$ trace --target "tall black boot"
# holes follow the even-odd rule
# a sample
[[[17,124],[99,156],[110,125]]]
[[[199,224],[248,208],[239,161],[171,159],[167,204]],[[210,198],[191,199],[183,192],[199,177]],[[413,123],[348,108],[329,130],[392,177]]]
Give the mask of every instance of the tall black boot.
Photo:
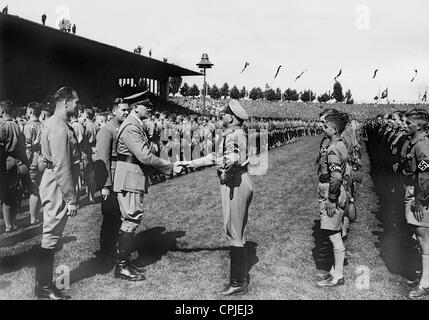
[[[116,265],[114,273],[115,277],[130,281],[140,281],[145,280],[144,272],[141,272],[136,270],[130,266],[130,254],[132,253],[133,247],[134,233],[126,232],[120,230],[119,233],[115,259],[117,264]]]
[[[246,276],[245,267],[246,267],[245,260],[245,251],[244,247],[231,247],[230,255],[231,259],[230,280],[229,285],[225,287],[221,294],[226,296],[233,295],[239,295],[247,293],[247,286],[245,280],[245,274]]]
[[[107,214],[103,216],[103,220],[100,233],[100,249],[101,257],[108,262],[113,262],[117,244],[118,240],[118,233],[121,225],[121,221],[120,216],[116,216]]]
[[[38,298],[42,299],[59,300],[65,300],[71,297],[66,295],[56,288],[52,281],[53,279],[53,270],[55,250],[51,249],[40,248],[38,259],[36,267],[36,279],[35,294]]]
[[[249,271],[248,260],[247,249],[248,248],[244,247],[244,263],[243,261],[244,267],[244,282],[246,286],[248,286],[250,282],[250,278]]]

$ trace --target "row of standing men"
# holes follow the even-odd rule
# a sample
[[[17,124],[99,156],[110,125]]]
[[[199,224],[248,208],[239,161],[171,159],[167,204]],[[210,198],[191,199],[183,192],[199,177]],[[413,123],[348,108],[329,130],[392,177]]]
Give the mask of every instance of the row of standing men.
[[[379,196],[385,207],[385,214],[383,221],[385,231],[392,233],[399,243],[398,249],[395,253],[400,255],[404,260],[402,270],[398,269],[398,273],[402,274],[407,278],[405,284],[409,290],[408,298],[415,299],[421,298],[429,295],[429,157],[429,115],[427,110],[417,108],[407,111],[395,111],[385,115],[380,115],[366,123],[365,127],[369,143],[371,159],[377,170],[382,175],[384,191]]]
[[[36,271],[36,295],[42,298],[63,299],[68,297],[52,284],[52,276],[54,253],[63,233],[68,217],[77,215],[81,185],[86,181],[90,202],[94,201],[95,190],[101,190],[103,220],[100,238],[100,255],[108,261],[114,256],[116,277],[133,281],[144,280],[145,269],[136,262],[130,262],[130,255],[133,250],[134,233],[143,218],[143,198],[148,189],[152,169],[166,175],[177,174],[203,166],[216,165],[225,197],[230,203],[224,203],[225,231],[232,244],[231,254],[231,282],[222,293],[229,294],[244,293],[247,287],[243,270],[244,231],[253,187],[250,179],[235,179],[238,175],[243,176],[247,174],[247,134],[244,128],[244,120],[249,120],[246,111],[234,100],[228,107],[228,122],[223,118],[217,124],[233,133],[228,138],[223,132],[220,140],[226,155],[230,153],[232,160],[225,161],[228,157],[216,156],[211,147],[208,153],[190,159],[180,156],[175,163],[159,157],[162,150],[161,135],[157,136],[157,132],[167,132],[167,141],[172,139],[170,132],[175,127],[193,126],[190,122],[165,121],[160,114],[150,114],[152,104],[147,98],[137,97],[137,101],[115,100],[110,119],[108,114],[95,115],[92,109],[84,109],[79,115],[77,92],[71,88],[61,88],[55,95],[55,111],[53,116],[49,107],[36,103],[28,104],[26,120],[13,118],[14,106],[12,102],[1,102],[0,109],[2,119],[0,123],[2,167],[0,173],[5,179],[10,179],[1,192],[4,213],[9,214],[7,232],[13,232],[18,199],[17,186],[21,184],[20,177],[29,174],[28,188],[33,223],[37,223],[37,212],[43,205],[43,236]],[[268,134],[271,147],[275,147],[303,136],[306,132],[300,128],[281,131],[277,130]],[[202,136],[216,125],[202,119],[205,125],[197,127],[203,134],[193,135],[189,143],[194,147],[206,141]],[[236,194],[245,193],[246,197],[230,198],[228,192],[238,180],[244,186],[235,190]],[[234,110],[243,115],[242,119],[236,116]],[[237,148],[236,139],[240,140],[239,145],[246,148]]]
[[[52,115],[52,106],[33,102],[28,104],[26,108],[19,108],[12,104],[4,107],[0,119],[4,118],[6,124],[14,123],[18,125],[19,131],[18,137],[9,146],[9,154],[15,153],[16,157],[8,156],[8,177],[11,181],[7,200],[3,201],[3,213],[5,220],[5,232],[14,232],[18,228],[15,223],[16,216],[23,198],[29,198],[30,225],[36,225],[40,223],[37,215],[40,210],[40,202],[38,194],[38,188],[44,167],[40,144],[42,124]],[[172,161],[188,160],[190,153],[194,158],[205,154],[215,147],[216,131],[222,130],[222,124],[219,116],[186,116],[171,114],[164,112],[151,112],[145,121],[149,139],[153,142],[156,154]],[[101,112],[100,110],[79,105],[77,109],[77,114],[70,117],[70,124],[73,129],[81,151],[80,168],[77,189],[78,193],[83,192],[87,195],[90,203],[94,203],[97,185],[96,180],[96,147],[99,130],[116,118],[112,112]],[[251,135],[259,142],[259,132],[266,130],[268,137],[268,150],[298,140],[304,136],[320,134],[321,129],[316,122],[283,119],[266,119],[250,118],[246,127]],[[156,182],[165,178],[155,172],[151,172],[150,177],[151,182]],[[248,150],[254,154],[260,153],[259,146],[256,150]],[[27,167],[25,160],[30,161]],[[255,145],[260,146],[260,142]]]

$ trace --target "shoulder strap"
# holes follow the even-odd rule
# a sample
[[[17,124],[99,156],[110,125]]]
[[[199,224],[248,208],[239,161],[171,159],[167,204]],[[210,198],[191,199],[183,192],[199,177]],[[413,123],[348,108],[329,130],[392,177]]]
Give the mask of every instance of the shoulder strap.
[[[126,125],[121,128],[118,133],[116,139],[116,147],[115,145],[116,149],[116,154],[118,154],[117,148],[118,148],[119,141],[120,137],[125,129],[126,128],[132,124],[130,123]]]

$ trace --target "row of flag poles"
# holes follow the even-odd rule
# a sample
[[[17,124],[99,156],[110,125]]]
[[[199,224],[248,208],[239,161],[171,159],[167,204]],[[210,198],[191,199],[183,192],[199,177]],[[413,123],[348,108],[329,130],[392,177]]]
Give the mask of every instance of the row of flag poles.
[[[383,91],[382,91],[380,95],[380,87],[379,90],[378,94],[374,98],[375,101],[379,101],[385,99],[388,101],[389,95],[389,89],[387,88]],[[427,96],[428,90],[427,87],[423,95],[422,96],[419,89],[419,102],[427,102]],[[279,65],[276,70],[273,80],[272,80],[270,85],[267,84],[266,87],[270,87],[270,86],[278,76],[283,66]],[[410,81],[410,82],[414,82],[418,75],[418,71],[417,69],[413,69],[413,75]],[[309,71],[309,69],[306,69],[300,73],[295,79],[295,82],[301,78],[305,73]],[[240,73],[244,73],[246,70],[250,65],[251,64],[247,61],[246,61],[244,66]],[[340,69],[337,75],[334,77],[334,81],[337,82],[337,79],[342,75],[343,71],[344,70]],[[380,70],[381,69],[375,69],[373,74],[372,79],[375,79]]]

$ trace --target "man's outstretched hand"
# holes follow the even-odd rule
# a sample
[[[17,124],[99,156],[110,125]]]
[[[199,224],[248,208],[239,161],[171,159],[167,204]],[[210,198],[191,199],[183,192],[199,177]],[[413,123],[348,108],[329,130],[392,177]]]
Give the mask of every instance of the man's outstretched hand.
[[[179,166],[183,168],[191,168],[193,167],[192,162],[193,161],[179,161],[175,163],[175,166]]]

